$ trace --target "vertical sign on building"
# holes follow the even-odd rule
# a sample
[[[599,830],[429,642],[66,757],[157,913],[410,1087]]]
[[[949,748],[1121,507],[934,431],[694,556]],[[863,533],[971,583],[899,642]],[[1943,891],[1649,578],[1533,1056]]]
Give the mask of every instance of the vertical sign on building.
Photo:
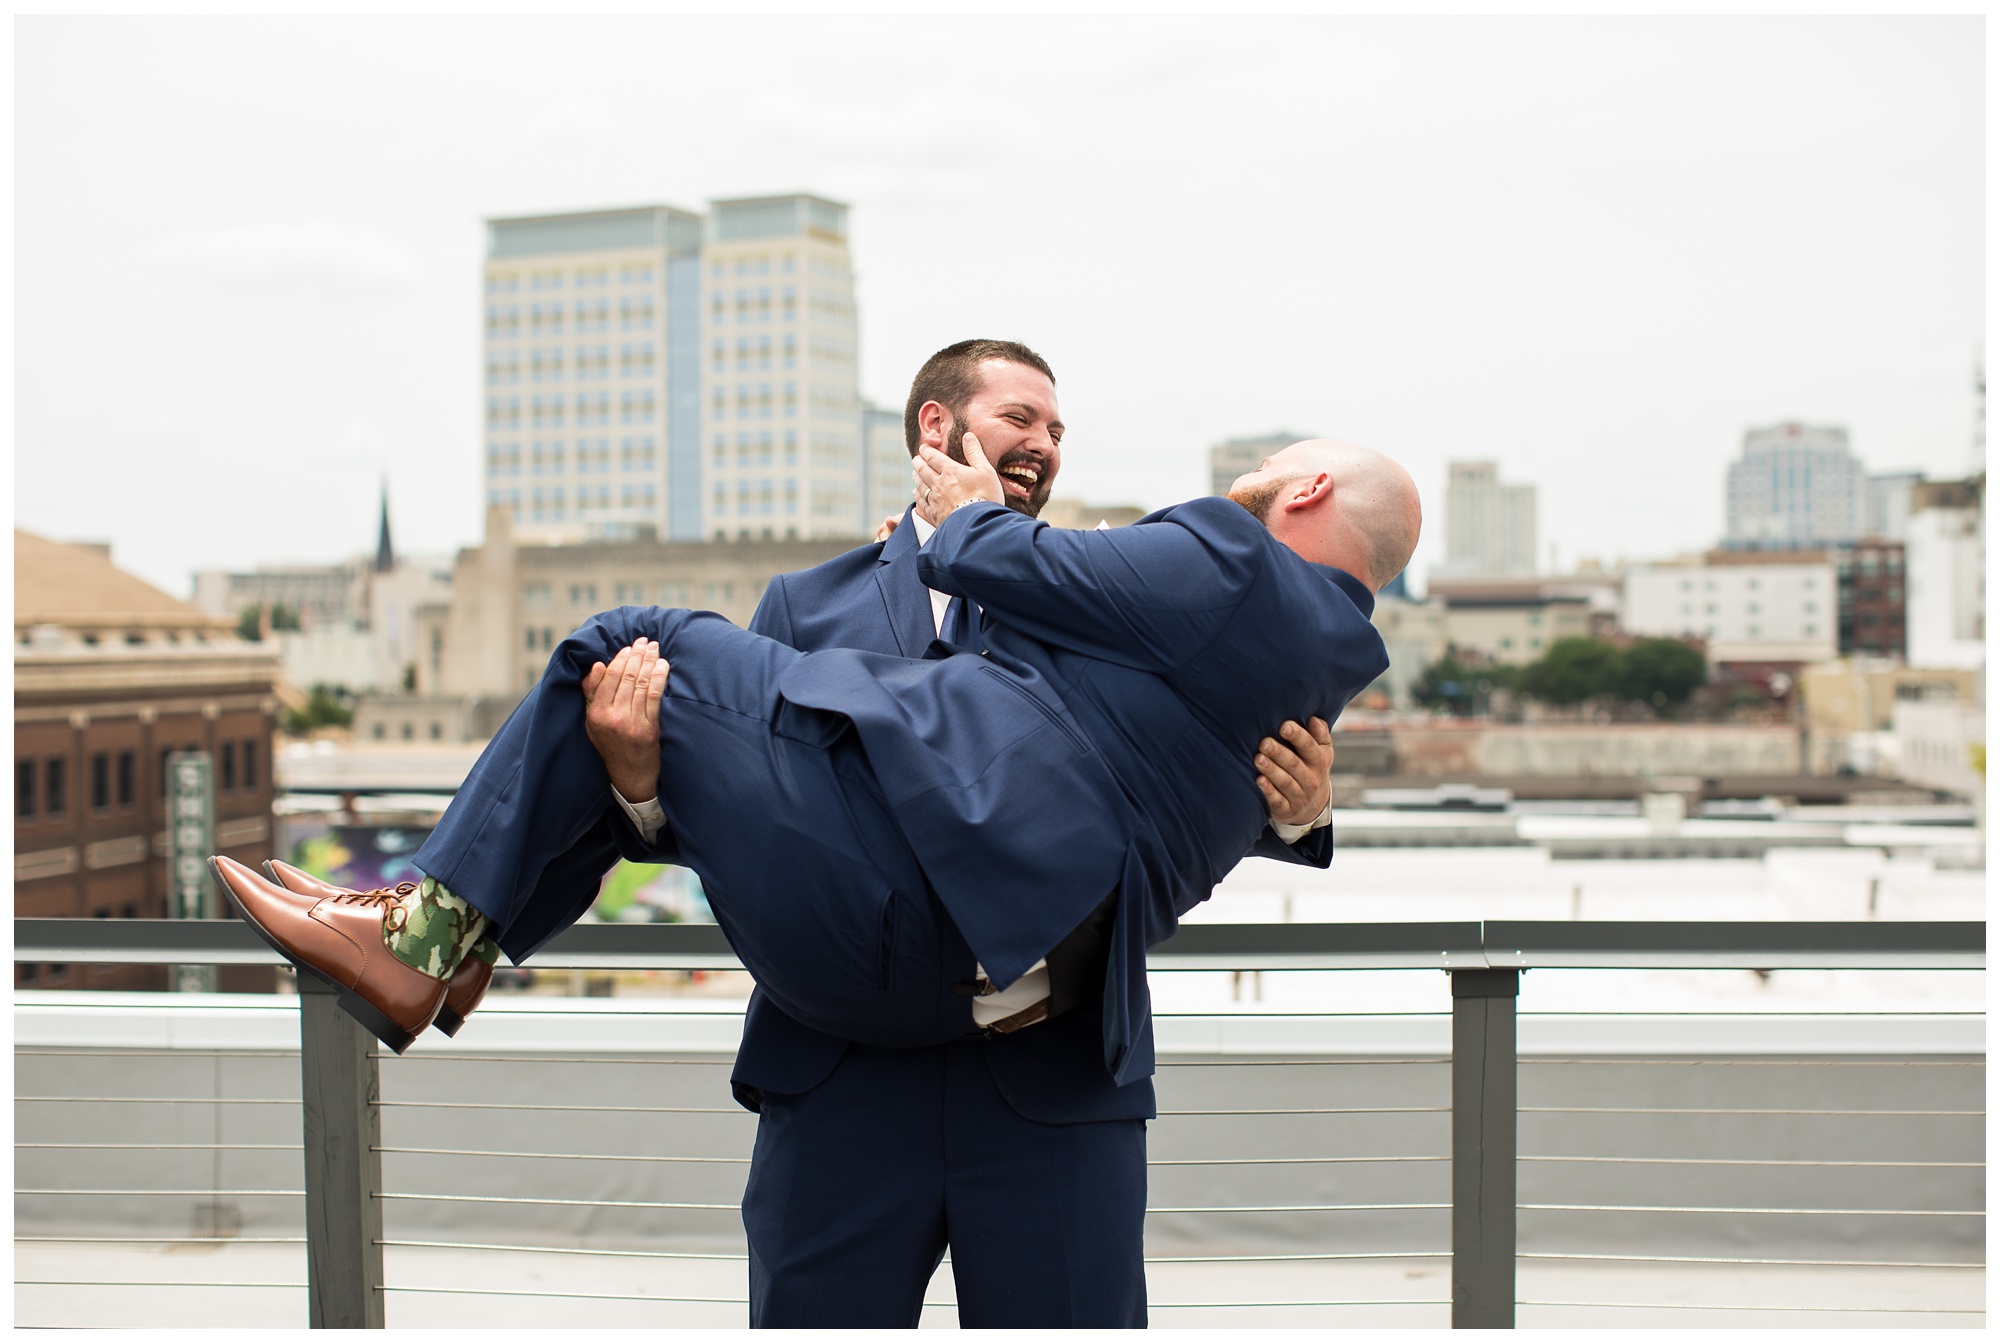
[[[173,918],[215,918],[215,895],[206,868],[206,858],[214,852],[214,785],[212,760],[206,752],[182,752],[169,759],[168,875],[169,907]],[[173,966],[175,992],[215,992],[216,974],[214,966]]]

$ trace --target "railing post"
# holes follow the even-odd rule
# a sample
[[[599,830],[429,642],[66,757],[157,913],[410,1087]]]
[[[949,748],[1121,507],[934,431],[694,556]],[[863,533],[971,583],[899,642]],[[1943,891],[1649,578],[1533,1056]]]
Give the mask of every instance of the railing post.
[[[376,1039],[339,1007],[337,993],[310,975],[300,973],[301,1067],[310,1328],[384,1328],[381,1189],[379,1053]]]
[[[1520,971],[1511,967],[1452,971],[1453,1023],[1452,1060],[1452,1328],[1513,1328],[1515,1311],[1517,1058],[1516,1013]]]

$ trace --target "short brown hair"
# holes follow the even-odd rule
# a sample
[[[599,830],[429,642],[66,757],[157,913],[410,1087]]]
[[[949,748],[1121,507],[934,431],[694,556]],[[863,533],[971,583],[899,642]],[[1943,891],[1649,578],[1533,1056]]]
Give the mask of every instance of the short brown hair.
[[[1055,378],[1046,360],[1023,344],[1005,340],[977,339],[956,342],[929,357],[913,381],[904,416],[906,447],[913,458],[920,443],[919,412],[924,403],[935,401],[946,407],[957,421],[963,422],[966,406],[979,386],[979,365],[989,359],[1017,363],[1042,373],[1054,386]]]

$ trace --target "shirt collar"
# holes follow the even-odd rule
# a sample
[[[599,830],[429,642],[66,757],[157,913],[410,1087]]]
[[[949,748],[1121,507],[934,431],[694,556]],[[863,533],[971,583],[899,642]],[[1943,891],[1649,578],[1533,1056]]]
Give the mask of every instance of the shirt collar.
[[[937,529],[935,525],[926,520],[912,508],[910,515],[911,520],[916,530],[917,544],[919,548],[926,544]]]

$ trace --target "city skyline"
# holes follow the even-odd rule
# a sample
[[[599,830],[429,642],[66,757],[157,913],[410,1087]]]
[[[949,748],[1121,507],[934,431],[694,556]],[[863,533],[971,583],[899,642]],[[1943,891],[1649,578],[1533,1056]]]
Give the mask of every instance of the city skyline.
[[[1983,51],[1977,17],[1931,19],[1115,20],[27,20],[18,27],[16,525],[58,539],[110,540],[120,563],[175,592],[193,569],[331,560],[368,547],[385,470],[399,539],[433,553],[479,540],[481,218],[802,191],[850,203],[863,397],[894,408],[925,354],[970,333],[1021,337],[1052,360],[1070,434],[1057,496],[1158,505],[1204,492],[1210,445],[1290,423],[1380,447],[1409,464],[1430,506],[1418,574],[1441,560],[1444,462],[1488,458],[1541,490],[1541,531],[1562,558],[1672,555],[1723,535],[1723,473],[1749,427],[1792,420],[1844,425],[1869,471],[1962,476],[1972,467],[1972,366],[1983,320]],[[1009,78],[931,84],[908,73],[969,50]],[[711,54],[748,43],[763,73],[747,87]]]

